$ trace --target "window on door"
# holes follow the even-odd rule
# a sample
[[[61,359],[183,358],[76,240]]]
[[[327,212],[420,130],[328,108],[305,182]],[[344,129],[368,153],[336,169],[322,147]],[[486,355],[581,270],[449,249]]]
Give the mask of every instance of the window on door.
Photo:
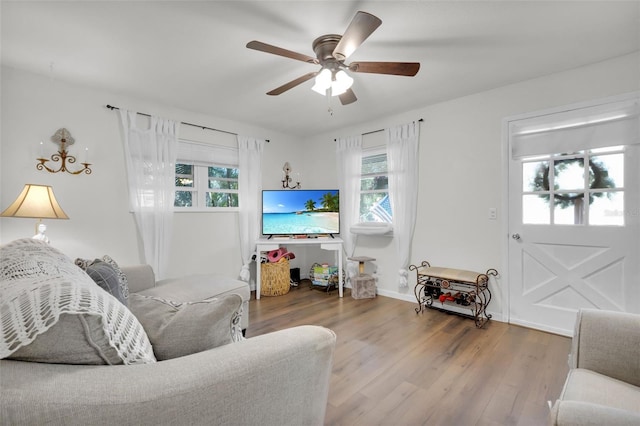
[[[578,226],[625,226],[625,204],[633,194],[625,191],[625,166],[633,146],[640,143],[638,136],[640,105],[640,99],[635,96],[626,99],[613,99],[589,106],[565,108],[555,112],[513,121],[509,124],[511,156],[521,166],[522,178],[521,206],[523,224],[565,225]]]
[[[570,154],[557,154],[524,158],[521,163],[523,180],[522,197],[523,224],[614,226],[624,226],[624,146],[593,149]]]

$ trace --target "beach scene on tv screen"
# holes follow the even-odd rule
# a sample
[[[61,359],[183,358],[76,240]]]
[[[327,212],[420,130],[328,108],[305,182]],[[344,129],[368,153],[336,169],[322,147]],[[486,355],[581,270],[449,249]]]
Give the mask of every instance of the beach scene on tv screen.
[[[262,234],[267,235],[320,234],[339,234],[339,190],[265,190],[263,193]]]

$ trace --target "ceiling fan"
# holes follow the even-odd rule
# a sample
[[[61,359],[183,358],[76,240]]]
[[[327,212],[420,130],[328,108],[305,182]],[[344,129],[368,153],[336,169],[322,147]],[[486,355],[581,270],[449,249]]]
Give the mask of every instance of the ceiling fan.
[[[323,35],[315,39],[311,45],[317,57],[312,57],[254,40],[246,44],[247,48],[265,52],[321,66],[321,70],[308,73],[289,82],[267,93],[267,95],[279,95],[315,77],[317,82],[312,89],[323,95],[338,96],[343,106],[355,102],[357,99],[350,87],[354,80],[344,71],[405,76],[415,76],[420,68],[420,63],[412,62],[353,62],[345,65],[345,60],[381,25],[382,21],[374,15],[362,11],[358,11],[342,36],[334,34]]]

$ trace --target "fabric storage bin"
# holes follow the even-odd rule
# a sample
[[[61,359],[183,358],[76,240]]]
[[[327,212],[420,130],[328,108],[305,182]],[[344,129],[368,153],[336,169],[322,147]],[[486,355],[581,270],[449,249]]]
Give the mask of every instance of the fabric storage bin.
[[[272,263],[261,263],[261,283],[260,296],[277,296],[287,294],[290,289],[290,272],[289,261],[283,257],[278,262]]]

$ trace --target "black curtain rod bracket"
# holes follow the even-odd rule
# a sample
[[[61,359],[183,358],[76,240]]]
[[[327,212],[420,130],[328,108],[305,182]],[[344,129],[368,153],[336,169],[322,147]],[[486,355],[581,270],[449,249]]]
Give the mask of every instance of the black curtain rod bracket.
[[[234,132],[227,131],[209,127],[204,126],[186,122],[181,122],[181,124],[199,128],[203,130],[209,130],[228,134],[237,136],[238,134]],[[120,110],[120,108],[118,107],[107,104],[105,107],[111,110]],[[151,115],[146,113],[137,112],[136,114],[148,117],[151,117]],[[266,142],[270,142],[268,139],[264,141]]]

